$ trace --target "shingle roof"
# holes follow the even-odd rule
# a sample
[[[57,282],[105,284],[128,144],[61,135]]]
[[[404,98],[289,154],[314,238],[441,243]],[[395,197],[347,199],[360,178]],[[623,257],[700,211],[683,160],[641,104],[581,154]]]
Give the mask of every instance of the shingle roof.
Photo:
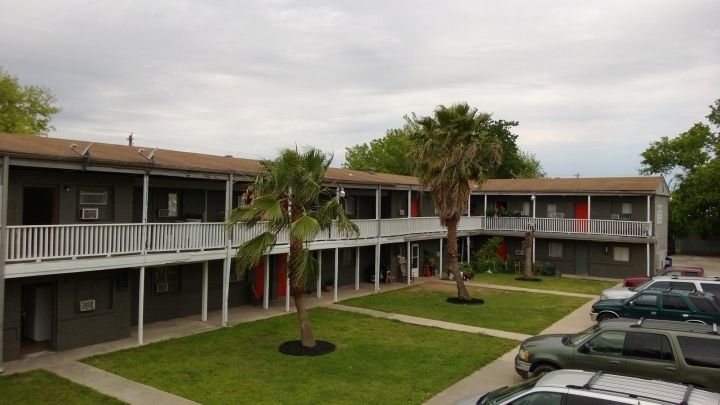
[[[635,177],[584,178],[560,178],[530,179],[490,179],[479,188],[475,188],[474,191],[501,193],[602,193],[641,193],[645,194],[657,192],[661,194],[668,194],[663,177],[659,176],[639,176]]]
[[[76,144],[75,150],[82,152],[91,142],[46,137],[30,136],[15,134],[0,133],[0,155],[36,160],[81,163],[86,160],[70,148],[70,144]],[[160,148],[154,155],[154,168],[176,170],[253,175],[258,171],[258,160],[177,151]],[[90,165],[97,165],[147,169],[150,162],[137,152],[141,147],[145,149],[143,154],[147,156],[154,148],[151,147],[119,145],[94,142],[90,150]],[[334,168],[329,168],[325,178],[330,181],[337,181],[344,184],[370,184],[415,186],[418,182],[415,177],[386,174],[372,174],[365,172]]]

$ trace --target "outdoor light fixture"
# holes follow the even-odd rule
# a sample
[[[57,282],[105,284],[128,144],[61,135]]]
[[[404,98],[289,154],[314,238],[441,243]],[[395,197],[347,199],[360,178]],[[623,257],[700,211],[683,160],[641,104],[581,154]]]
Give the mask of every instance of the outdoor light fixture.
[[[536,197],[534,193],[531,195],[531,200],[534,201],[535,201]]]
[[[605,254],[607,254],[609,253],[609,247],[607,244],[604,246]]]
[[[64,191],[69,192],[70,190],[70,186],[68,185],[64,185],[63,187]]]
[[[343,187],[341,186],[336,189],[336,195],[340,198],[344,198],[346,194]]]

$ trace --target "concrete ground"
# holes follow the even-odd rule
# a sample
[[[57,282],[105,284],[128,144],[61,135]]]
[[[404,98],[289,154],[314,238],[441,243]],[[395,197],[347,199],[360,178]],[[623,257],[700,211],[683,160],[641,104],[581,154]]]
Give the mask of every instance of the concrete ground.
[[[46,369],[78,383],[85,385],[134,405],[173,404],[194,404],[194,402],[123,378],[78,362],[82,358],[137,346],[137,329],[133,329],[131,337],[115,341],[69,350],[36,355],[2,364],[6,375],[41,368]],[[516,348],[427,401],[427,405],[446,404],[468,395],[512,384],[521,380],[514,370],[514,357],[517,352]],[[306,307],[330,306],[335,309],[367,313],[374,316],[400,320],[406,322],[473,333],[481,333],[513,339],[522,340],[528,336],[483,328],[478,328],[427,319],[360,309],[333,304],[333,293],[324,293],[323,297],[307,296]],[[201,322],[198,315],[145,325],[144,330],[144,344],[203,332],[221,327],[220,312],[216,311],[208,314],[208,322]],[[468,285],[535,292],[539,293],[578,296],[588,298],[588,303],[540,333],[572,333],[580,331],[592,325],[589,315],[591,306],[597,297],[588,295],[508,287],[485,285],[468,281]],[[230,309],[228,325],[232,325],[287,314],[285,300],[271,302],[268,309],[245,306]],[[673,257],[675,265],[702,266],[706,271],[720,274],[720,259],[679,255]],[[361,283],[359,291],[349,287],[339,288],[338,299],[344,299],[371,294],[374,290],[372,284]],[[381,284],[382,292],[405,287],[405,283]],[[414,283],[443,282],[433,278],[416,278]],[[291,301],[290,312],[294,312],[294,306]]]

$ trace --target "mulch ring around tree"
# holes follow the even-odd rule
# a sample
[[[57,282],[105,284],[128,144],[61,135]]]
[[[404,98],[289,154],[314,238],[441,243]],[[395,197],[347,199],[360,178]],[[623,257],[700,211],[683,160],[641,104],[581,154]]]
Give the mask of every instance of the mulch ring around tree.
[[[335,345],[329,342],[320,340],[316,340],[316,346],[311,348],[303,346],[301,340],[294,340],[292,341],[287,341],[281,344],[278,349],[280,353],[295,356],[319,356],[331,353],[337,349]]]
[[[457,297],[450,297],[445,300],[449,303],[453,304],[466,305],[479,305],[484,304],[484,300],[482,299],[476,298],[472,298],[469,300],[462,299]]]
[[[543,280],[541,279],[536,277],[531,279],[532,278],[517,277],[519,278],[515,278],[515,280],[520,281],[535,282],[539,282]]]

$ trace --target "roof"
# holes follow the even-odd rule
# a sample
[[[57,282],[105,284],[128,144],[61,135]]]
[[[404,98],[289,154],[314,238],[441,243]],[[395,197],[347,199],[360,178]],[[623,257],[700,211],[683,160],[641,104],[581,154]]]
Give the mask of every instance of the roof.
[[[555,178],[533,179],[490,179],[474,190],[485,193],[530,193],[545,194],[564,193],[613,193],[642,194],[655,193],[668,196],[669,191],[663,176],[638,176],[632,177],[584,178]]]
[[[11,157],[42,161],[51,161],[69,163],[84,163],[86,159],[78,155],[92,142],[16,134],[0,133],[0,155],[7,155]],[[216,173],[254,175],[258,173],[259,167],[257,160],[178,151],[159,148],[154,155],[154,168],[172,170],[192,171]],[[94,142],[89,150],[90,161],[91,165],[146,169],[150,168],[150,162],[138,152],[143,147],[143,155],[147,156],[154,148],[149,147],[120,145]],[[335,181],[345,184],[359,184],[416,186],[418,183],[415,177],[376,173],[372,174],[365,172],[334,168],[329,168],[325,177],[330,183]],[[76,152],[70,148],[74,143]]]

